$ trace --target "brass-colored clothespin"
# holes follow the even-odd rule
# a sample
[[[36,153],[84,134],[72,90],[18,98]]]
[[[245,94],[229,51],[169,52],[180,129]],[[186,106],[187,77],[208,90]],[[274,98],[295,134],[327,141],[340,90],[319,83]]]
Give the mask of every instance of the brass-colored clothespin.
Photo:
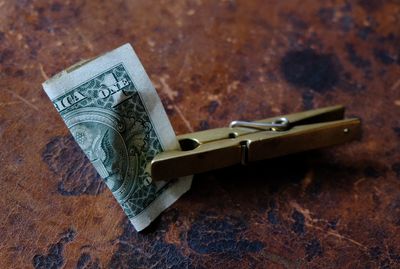
[[[246,164],[251,162],[334,145],[344,143],[358,138],[361,133],[361,120],[357,118],[344,119],[345,108],[341,106],[334,106],[271,118],[253,122],[232,121],[229,128],[219,128],[182,135],[177,137],[181,145],[182,150],[169,151],[158,153],[151,163],[151,172],[153,180],[162,180],[199,173],[238,164]]]

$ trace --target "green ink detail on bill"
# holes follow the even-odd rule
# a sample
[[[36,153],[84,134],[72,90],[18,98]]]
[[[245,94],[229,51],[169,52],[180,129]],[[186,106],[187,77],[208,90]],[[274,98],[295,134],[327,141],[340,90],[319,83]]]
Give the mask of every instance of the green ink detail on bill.
[[[146,164],[162,149],[161,145],[152,125],[142,101],[133,83],[129,77],[122,64],[121,64],[97,76],[74,89],[67,94],[55,99],[53,104],[64,107],[60,112],[72,134],[79,145],[93,164],[129,217],[139,214],[150,203],[154,200],[158,192],[162,192],[167,185],[158,190],[149,180],[150,176],[145,171]],[[74,96],[81,96],[75,99]]]

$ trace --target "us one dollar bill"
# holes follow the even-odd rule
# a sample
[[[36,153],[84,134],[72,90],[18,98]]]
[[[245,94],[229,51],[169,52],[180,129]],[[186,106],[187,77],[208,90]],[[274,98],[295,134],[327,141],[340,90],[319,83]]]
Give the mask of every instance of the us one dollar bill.
[[[165,181],[153,182],[147,168],[154,156],[161,151],[177,149],[179,144],[160,100],[151,82],[133,49],[128,43],[95,59],[77,64],[65,70],[43,83],[44,89],[63,119],[76,141],[94,166],[113,194],[134,226],[136,230],[140,231],[150,224],[161,212],[173,203],[190,188],[192,177],[187,177]]]

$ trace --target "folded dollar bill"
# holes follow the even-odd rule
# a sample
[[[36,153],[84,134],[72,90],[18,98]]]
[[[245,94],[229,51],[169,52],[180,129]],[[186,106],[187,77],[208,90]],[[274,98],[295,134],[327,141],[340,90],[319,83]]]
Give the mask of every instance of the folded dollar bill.
[[[187,177],[165,181],[153,182],[147,168],[149,163],[158,152],[180,148],[179,144],[160,100],[152,84],[134,51],[128,43],[95,59],[77,64],[65,70],[43,83],[43,88],[55,106],[78,144],[94,166],[113,194],[134,226],[136,230],[140,231],[150,224],[159,214],[173,203],[190,188],[192,177]]]

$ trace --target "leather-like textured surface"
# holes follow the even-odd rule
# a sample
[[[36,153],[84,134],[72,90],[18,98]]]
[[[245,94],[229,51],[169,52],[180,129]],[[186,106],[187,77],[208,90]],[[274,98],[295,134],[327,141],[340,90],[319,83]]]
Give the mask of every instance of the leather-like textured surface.
[[[399,0],[319,1],[203,1],[56,1],[8,0],[0,2],[0,268],[322,268],[400,268],[400,4]],[[360,141],[333,148],[196,175],[192,189],[161,215],[150,228],[139,234],[134,231],[117,203],[73,141],[60,117],[41,88],[42,81],[80,60],[96,56],[127,42],[133,45],[159,93],[175,130],[178,134],[228,125],[231,120],[250,120],[337,104],[346,105],[349,116],[362,117],[364,134]]]

